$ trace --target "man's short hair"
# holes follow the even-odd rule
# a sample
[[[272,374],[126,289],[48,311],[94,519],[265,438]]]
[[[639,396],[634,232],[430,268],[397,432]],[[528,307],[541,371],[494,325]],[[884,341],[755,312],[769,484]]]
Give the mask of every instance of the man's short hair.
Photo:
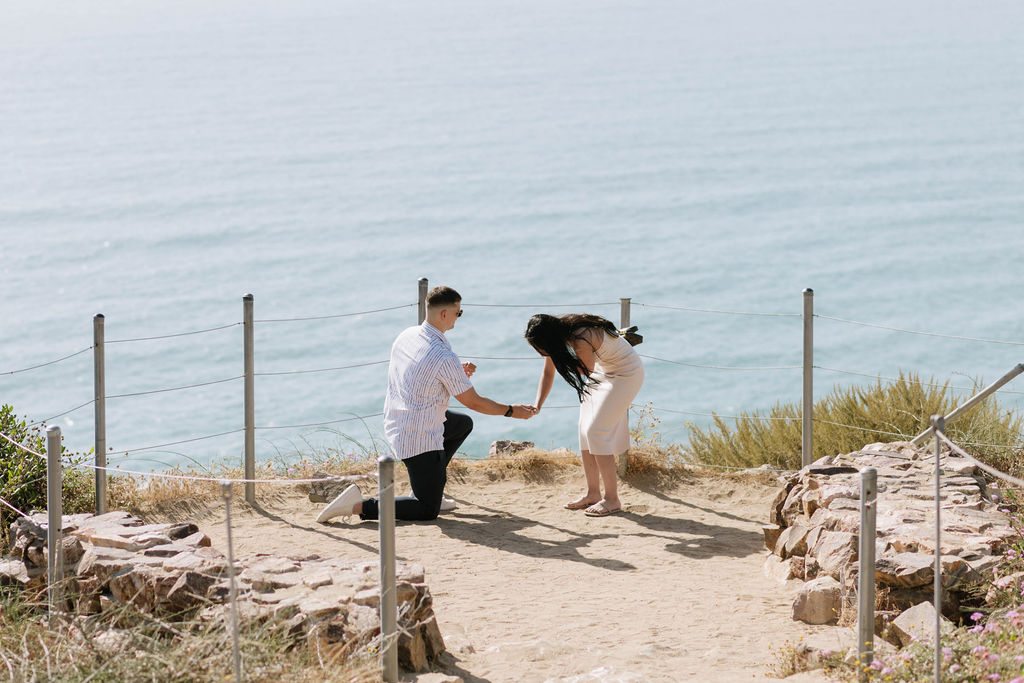
[[[439,286],[430,290],[426,298],[426,304],[428,308],[435,308],[451,306],[461,301],[461,296],[458,292],[451,288],[446,286]]]

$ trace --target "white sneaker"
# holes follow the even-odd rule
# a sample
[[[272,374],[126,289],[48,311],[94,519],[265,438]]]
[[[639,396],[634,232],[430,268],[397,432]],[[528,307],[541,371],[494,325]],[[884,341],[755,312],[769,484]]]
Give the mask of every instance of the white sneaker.
[[[457,502],[453,499],[443,495],[441,504],[439,508],[440,512],[447,512],[455,510],[458,506]]]
[[[354,507],[363,500],[360,490],[356,485],[351,485],[338,496],[317,516],[316,521],[322,523],[338,516],[349,516],[354,514]]]

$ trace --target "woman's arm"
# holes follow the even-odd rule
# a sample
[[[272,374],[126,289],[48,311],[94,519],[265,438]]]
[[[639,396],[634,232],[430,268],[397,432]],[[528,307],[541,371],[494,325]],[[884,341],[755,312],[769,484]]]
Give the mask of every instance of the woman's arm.
[[[534,407],[539,411],[546,399],[552,387],[555,374],[555,367],[550,357],[545,357],[542,373],[538,386]]]

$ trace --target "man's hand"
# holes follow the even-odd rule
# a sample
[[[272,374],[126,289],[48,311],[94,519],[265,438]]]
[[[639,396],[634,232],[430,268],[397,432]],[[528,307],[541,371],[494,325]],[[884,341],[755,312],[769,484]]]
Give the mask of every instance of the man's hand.
[[[511,417],[519,419],[528,419],[532,417],[536,414],[537,410],[532,406],[517,404],[512,404],[513,412]]]
[[[472,362],[463,362],[462,366],[467,377],[471,377],[475,373],[476,367]]]

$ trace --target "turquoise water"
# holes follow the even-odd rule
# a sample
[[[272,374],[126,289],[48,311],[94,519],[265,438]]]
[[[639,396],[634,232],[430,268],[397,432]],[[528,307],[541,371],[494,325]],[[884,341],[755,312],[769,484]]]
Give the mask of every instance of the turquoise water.
[[[416,279],[455,286],[468,311],[450,337],[457,353],[478,358],[477,390],[499,401],[532,401],[540,366],[521,339],[525,320],[536,311],[592,310],[617,320],[619,297],[632,297],[645,355],[699,365],[760,368],[801,364],[801,319],[704,313],[655,306],[799,314],[802,288],[812,287],[819,315],[952,335],[1024,342],[1019,306],[1024,235],[1024,7],[1017,3],[682,2],[220,2],[5,4],[0,33],[0,266],[4,322],[0,329],[0,396],[34,421],[56,415],[92,399],[91,353],[28,372],[9,373],[90,347],[93,313],[105,313],[107,339],[114,341],[209,329],[241,321],[241,295],[254,293],[257,320],[314,317],[407,306],[364,316],[256,324],[256,372],[265,374],[381,362],[399,329],[415,322]],[[256,423],[258,457],[379,438],[379,419],[287,428],[380,413],[385,365],[257,378]],[[973,379],[992,380],[1022,361],[1022,347],[914,335],[818,318],[815,333],[816,365],[889,378],[903,369],[968,387]],[[695,368],[646,359],[647,382],[637,401],[655,405],[665,439],[686,440],[686,423],[800,399],[800,371]],[[242,383],[232,380],[198,388],[107,400],[108,444],[120,452],[235,430],[242,427]],[[122,395],[229,379],[242,374],[241,327],[107,347],[107,394]],[[533,439],[543,446],[575,448],[575,412],[561,407],[525,423],[480,416],[466,451],[476,457],[496,438]],[[240,433],[114,457],[122,465],[145,468],[239,456]],[[86,450],[93,442],[90,406],[58,418],[70,447]],[[818,369],[815,394],[866,378]],[[550,404],[571,407],[573,394],[563,385]]]

